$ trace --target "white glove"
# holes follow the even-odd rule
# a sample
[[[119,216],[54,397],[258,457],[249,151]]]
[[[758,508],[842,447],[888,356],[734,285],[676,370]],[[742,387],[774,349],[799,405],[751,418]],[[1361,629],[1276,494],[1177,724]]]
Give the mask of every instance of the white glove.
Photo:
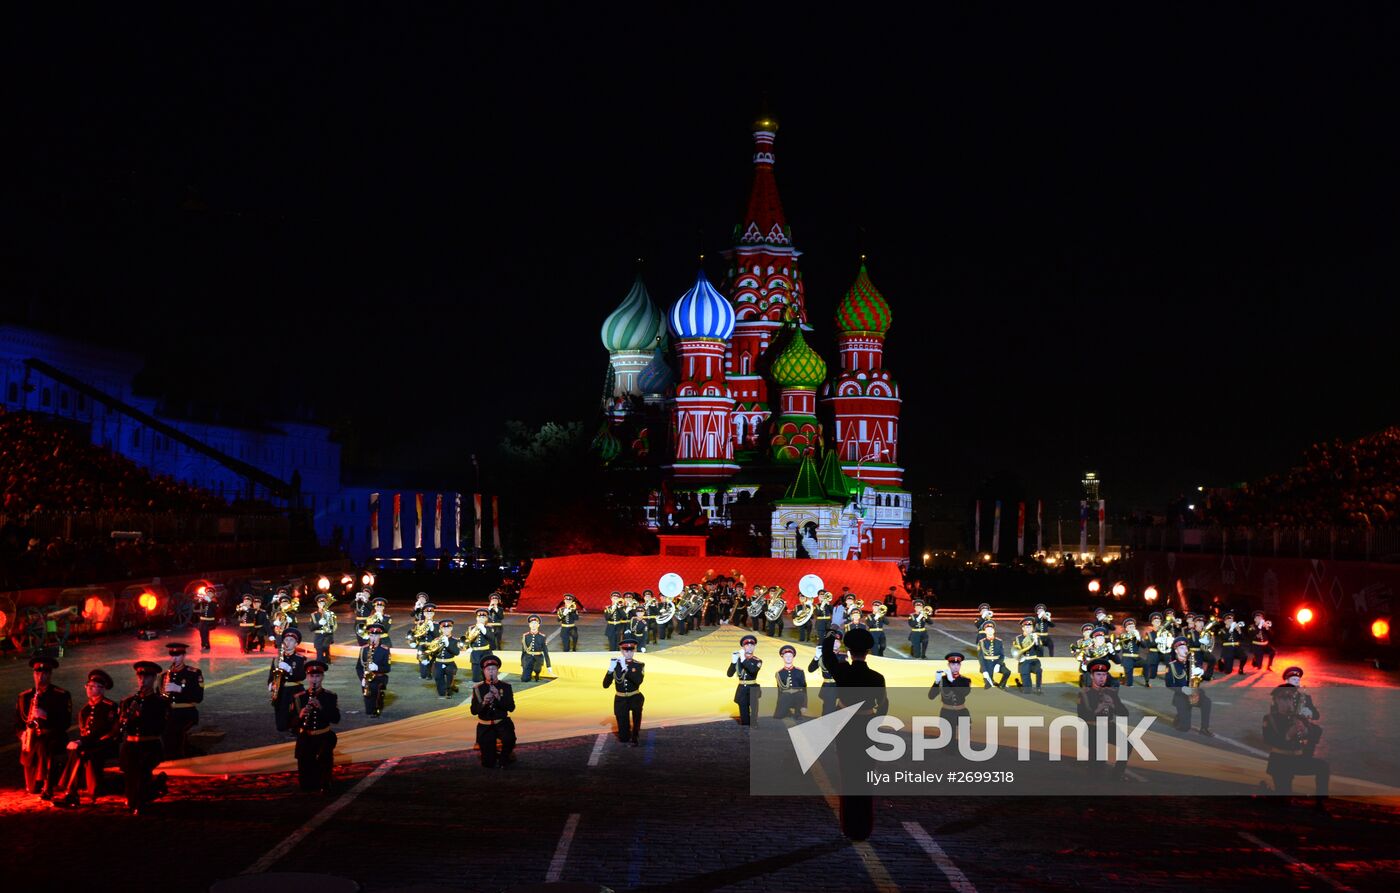
[[[367,670],[371,672],[377,672],[379,669],[377,663],[371,662],[367,665]]]
[[[34,716],[38,719],[46,719],[48,715],[46,711],[42,708],[38,707],[34,707],[33,710]]]
[[[945,678],[945,671],[941,670],[937,670],[935,673],[935,684],[942,684]]]
[[[1200,677],[1204,675],[1204,669],[1200,667],[1194,667],[1191,676],[1196,677]]]
[[[274,691],[275,685],[274,683],[269,683],[268,686],[268,691],[270,692]]]
[[[292,672],[292,668],[290,664],[285,661],[281,661],[278,665],[281,670],[288,673]]]
[[[1300,711],[1300,715],[1305,719],[1311,719],[1315,716],[1313,712],[1310,708],[1304,707]]]
[[[177,693],[182,691],[184,689],[181,685],[172,682],[173,683],[167,683],[164,687],[165,692],[170,693]]]
[[[732,653],[732,663],[737,664],[740,658],[740,653],[741,652],[737,651]]]
[[[611,659],[609,667],[610,671],[616,671],[620,664],[620,659],[615,657]]]

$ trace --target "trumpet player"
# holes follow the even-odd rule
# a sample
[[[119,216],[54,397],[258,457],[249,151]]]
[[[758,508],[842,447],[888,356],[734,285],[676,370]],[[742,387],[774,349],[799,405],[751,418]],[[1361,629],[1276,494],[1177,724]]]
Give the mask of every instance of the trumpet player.
[[[442,621],[439,625],[439,632],[437,640],[429,645],[429,650],[434,656],[434,679],[439,699],[449,699],[456,690],[455,676],[458,670],[456,661],[462,647],[462,641],[453,636],[454,621],[449,618]]]
[[[559,621],[562,647],[563,652],[578,651],[578,633],[577,626],[580,610],[575,597],[572,593],[564,593],[563,602],[555,611]],[[669,638],[669,623],[665,632],[665,637]]]
[[[1319,718],[1311,698],[1300,688],[1302,669],[1291,667],[1284,671],[1285,682],[1272,690],[1272,705],[1263,722],[1263,737],[1270,751],[1266,772],[1273,778],[1276,794],[1292,795],[1294,777],[1312,775],[1316,780],[1315,808],[1324,810],[1324,799],[1329,793],[1330,766],[1327,761],[1315,756],[1315,748],[1322,734],[1322,728],[1314,723]]]
[[[302,640],[300,631],[295,626],[286,630],[282,638],[282,645],[269,670],[267,685],[274,713],[276,729],[280,732],[287,732],[290,728],[290,711],[293,696],[302,689],[305,678],[305,657],[296,652]]]
[[[340,722],[337,694],[322,687],[327,666],[323,661],[313,660],[305,665],[307,687],[295,695],[292,702],[291,728],[296,737],[294,754],[297,761],[300,789],[304,792],[331,793],[335,748],[338,738],[331,725]]]
[[[1249,652],[1251,656],[1251,666],[1255,669],[1260,669],[1266,656],[1268,660],[1266,670],[1271,672],[1273,663],[1276,653],[1270,642],[1270,630],[1272,626],[1272,622],[1266,619],[1263,611],[1256,611],[1253,615],[1252,628],[1248,631],[1249,637]]]
[[[908,620],[911,658],[922,660],[927,659],[928,636],[926,607],[922,599],[914,599],[913,608]]]
[[[1144,665],[1144,678],[1149,682],[1158,678],[1160,672],[1171,659],[1171,640],[1175,637],[1163,624],[1163,614],[1155,611],[1149,615],[1149,625],[1143,636],[1148,648]]]
[[[781,719],[789,715],[802,718],[807,705],[807,697],[805,675],[802,669],[794,666],[796,647],[790,643],[782,645],[779,652],[784,664],[775,674],[778,685],[777,703],[774,718]]]
[[[254,595],[252,601],[252,615],[253,626],[249,636],[249,651],[256,650],[261,653],[266,650],[267,641],[271,633],[271,619],[264,607],[262,596]]]
[[[643,594],[643,610],[646,622],[646,637],[642,640],[653,644],[659,644],[659,629],[658,618],[661,606],[652,589],[644,589]]]
[[[1123,631],[1114,638],[1119,661],[1123,668],[1125,684],[1130,687],[1134,685],[1135,671],[1147,649],[1153,647],[1145,643],[1136,627],[1135,618],[1130,617],[1123,620]],[[1150,687],[1150,682],[1147,677],[1147,667],[1143,665],[1144,686]]]
[[[1215,667],[1214,644],[1213,636],[1206,628],[1206,617],[1202,614],[1192,615],[1190,631],[1186,634],[1195,658],[1195,665],[1203,669],[1203,681],[1209,682],[1213,677]]]
[[[1043,655],[1047,657],[1054,657],[1054,641],[1050,631],[1055,626],[1051,613],[1044,604],[1037,604],[1035,608],[1034,631],[1042,648]]]
[[[373,612],[373,608],[370,602],[370,593],[364,589],[355,593],[352,608],[355,626],[357,645],[363,647],[367,640],[364,634],[364,627],[369,623],[369,618]]]
[[[498,651],[503,649],[503,628],[504,610],[499,592],[492,592],[489,598],[487,609],[487,627],[491,634],[493,649]]]
[[[1013,641],[1013,652],[1018,660],[1018,668],[1022,689],[1027,692],[1039,695],[1043,694],[1042,687],[1043,675],[1041,661],[1043,646],[1034,629],[1034,617],[1025,617],[1021,625],[1022,634]],[[1034,678],[1034,687],[1030,686],[1032,677]]]
[[[971,687],[970,679],[962,674],[962,665],[965,659],[964,655],[959,652],[949,652],[944,658],[947,670],[936,670],[934,682],[928,694],[929,700],[939,700],[941,704],[939,716],[950,724],[951,732],[950,741],[955,741],[957,736],[961,719],[966,717],[970,720],[970,713],[966,705],[966,700]]]
[[[386,647],[392,647],[390,638],[392,625],[392,620],[386,613],[387,601],[382,597],[375,597],[372,602],[372,610],[367,619],[365,626],[376,625],[381,629],[381,640]]]
[[[98,795],[98,784],[106,762],[117,755],[118,741],[118,705],[105,695],[115,685],[110,675],[100,668],[89,671],[86,687],[87,701],[79,712],[78,725],[79,738],[67,743],[67,761],[53,799],[55,807],[78,807],[85,789],[91,803],[95,803]]]
[[[1211,700],[1205,692],[1199,689],[1204,672],[1203,668],[1196,665],[1187,637],[1178,636],[1172,643],[1173,658],[1166,668],[1166,686],[1173,690],[1173,705],[1176,711],[1174,728],[1179,731],[1189,731],[1191,727],[1191,710],[1198,707],[1200,711],[1200,734],[1209,737],[1214,736],[1210,730]]]
[[[244,594],[235,612],[236,619],[239,630],[239,639],[241,652],[245,655],[252,652],[258,625],[252,594]]]
[[[763,662],[753,654],[757,644],[757,638],[751,634],[746,634],[740,640],[741,650],[733,653],[726,675],[730,677],[738,676],[734,699],[739,708],[739,721],[742,726],[756,725],[758,702],[762,692],[757,677]]]
[[[981,603],[979,606],[979,616],[973,623],[975,630],[977,642],[980,642],[984,634],[984,624],[994,621],[994,613],[988,603]]]
[[[832,595],[828,590],[822,589],[817,594],[812,622],[816,642],[823,640],[831,627],[833,610],[832,601]]]
[[[315,659],[328,667],[330,663],[330,650],[334,640],[334,633],[337,621],[335,615],[329,608],[329,595],[321,594],[316,599],[317,609],[312,615],[313,638],[315,651]]]
[[[487,623],[487,611],[479,608],[476,612],[476,621],[474,626],[470,628],[464,638],[469,651],[470,657],[473,684],[480,682],[485,678],[481,667],[482,661],[492,653],[492,640]]]
[[[1244,674],[1247,656],[1244,650],[1245,638],[1245,623],[1236,621],[1232,612],[1225,612],[1218,635],[1220,649],[1220,658],[1217,667],[1226,675],[1231,675],[1234,671],[1235,662],[1238,662],[1240,675]]]
[[[883,656],[886,648],[886,632],[885,628],[886,616],[889,610],[884,602],[876,602],[872,610],[867,628],[874,640],[873,654],[877,656]]]
[[[51,799],[61,766],[59,760],[67,744],[67,733],[72,717],[72,700],[69,692],[51,684],[52,672],[60,666],[56,660],[46,655],[39,655],[29,661],[34,686],[20,693],[16,702],[15,727],[19,739],[20,757],[26,792]]]
[[[201,651],[207,652],[211,650],[210,634],[218,623],[218,604],[214,595],[207,586],[200,586],[196,593],[195,617],[201,642]]]
[[[983,637],[977,642],[980,670],[984,683],[984,689],[994,687],[1005,689],[1010,673],[1005,661],[1004,644],[996,638],[995,623],[989,620],[983,623],[982,629]],[[1000,673],[1000,679],[993,684],[993,675],[996,671]]]
[[[382,715],[389,673],[391,668],[391,649],[381,640],[386,630],[376,622],[365,626],[366,645],[361,648],[356,667],[357,672],[362,684],[362,694],[366,716],[376,718]]]
[[[477,741],[483,768],[507,767],[514,762],[513,751],[516,741],[516,734],[509,713],[516,709],[511,686],[497,678],[501,662],[494,654],[482,660],[483,680],[473,686],[470,710],[477,718]],[[498,741],[500,745],[499,756],[497,748]]]
[[[612,591],[609,596],[610,600],[609,606],[603,612],[607,645],[610,652],[618,649],[623,627],[627,624],[628,617],[627,612],[621,602],[622,596],[620,591]]]
[[[644,607],[637,605],[632,610],[632,614],[627,624],[624,628],[624,635],[636,639],[639,643],[646,643],[648,639],[648,624]],[[642,644],[639,649],[645,653],[646,645]]]
[[[202,702],[204,695],[204,682],[202,671],[186,664],[187,645],[181,642],[168,642],[167,650],[172,662],[170,668],[164,673],[162,693],[170,703],[170,714],[165,726],[162,743],[164,759],[177,759],[187,756],[186,735],[188,730],[198,723],[198,704]]]
[[[521,682],[538,681],[543,668],[552,668],[547,642],[549,638],[540,631],[540,618],[536,615],[530,615],[527,620],[528,631],[522,635],[521,668]],[[645,619],[643,619],[643,631],[645,635]],[[641,615],[642,609],[638,608],[638,614]]]

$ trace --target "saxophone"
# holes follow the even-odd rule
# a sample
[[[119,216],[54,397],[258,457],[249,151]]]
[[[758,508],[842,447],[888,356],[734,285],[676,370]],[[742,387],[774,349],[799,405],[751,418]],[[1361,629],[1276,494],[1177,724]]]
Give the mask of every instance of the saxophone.
[[[285,680],[285,672],[280,668],[279,664],[285,660],[285,648],[279,650],[274,658],[274,662],[272,667],[273,677],[273,687],[269,695],[270,702],[274,705],[278,702]]]
[[[1200,697],[1199,688],[1202,680],[1195,673],[1195,651],[1188,649],[1188,696],[1190,704],[1194,707],[1199,705]]]
[[[25,753],[31,752],[34,748],[35,740],[39,726],[39,722],[36,713],[39,691],[36,687],[31,698],[31,702],[21,739],[21,750]]]

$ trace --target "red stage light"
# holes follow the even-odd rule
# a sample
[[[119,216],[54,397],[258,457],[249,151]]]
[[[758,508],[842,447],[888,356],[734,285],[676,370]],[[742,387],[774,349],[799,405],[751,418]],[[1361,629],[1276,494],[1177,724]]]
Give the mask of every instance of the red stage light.
[[[207,586],[201,585],[196,589],[196,594],[202,596],[207,593]]]
[[[324,576],[320,576],[317,582],[317,586],[320,591],[328,591],[330,587],[330,580]]]
[[[1099,592],[1101,588],[1101,582],[1097,579],[1091,579],[1088,584],[1088,591],[1095,594]]]
[[[1126,594],[1127,590],[1125,584],[1121,582],[1116,582],[1112,588],[1112,594],[1117,598],[1121,598]]]
[[[1314,619],[1314,612],[1309,608],[1305,607],[1298,610],[1295,616],[1296,621],[1301,625],[1305,626]]]
[[[1371,632],[1374,638],[1381,640],[1387,638],[1390,632],[1390,624],[1387,618],[1378,618],[1371,625]]]
[[[138,599],[138,605],[148,613],[152,611],[156,608],[158,601],[156,595],[150,592],[143,592]]]
[[[0,610],[0,630],[4,630],[8,627],[9,615],[5,612]]]
[[[94,624],[105,622],[111,615],[112,609],[104,600],[97,596],[90,596],[84,601],[82,612],[85,619]]]
[[[1157,599],[1159,594],[1157,588],[1150,584],[1144,591],[1144,599],[1149,602],[1155,602]]]

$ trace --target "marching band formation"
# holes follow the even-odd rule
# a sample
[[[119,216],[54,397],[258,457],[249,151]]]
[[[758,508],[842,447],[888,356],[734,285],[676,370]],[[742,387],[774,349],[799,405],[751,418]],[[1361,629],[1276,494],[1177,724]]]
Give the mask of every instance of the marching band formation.
[[[847,589],[835,597],[814,574],[802,578],[794,606],[781,585],[748,587],[741,574],[686,585],[677,574],[666,574],[655,591],[612,592],[602,617],[610,661],[601,683],[612,690],[619,742],[638,746],[644,700],[644,667],[636,653],[711,625],[748,629],[728,665],[740,725],[757,725],[764,683],[757,634],[786,640],[789,618],[796,634],[780,647],[773,718],[802,717],[808,705],[808,673],[817,683],[822,716],[839,708],[837,689],[867,670],[865,656],[885,654],[895,591],[870,605]],[[187,733],[197,722],[205,687],[201,670],[186,664],[186,644],[170,642],[168,669],[146,660],[133,664],[137,691],[117,704],[105,697],[115,683],[101,668],[89,672],[75,739],[68,739],[73,710],[70,695],[49,682],[58,661],[43,655],[30,661],[35,685],[18,696],[16,719],[26,789],[62,807],[95,801],[104,764],[117,756],[123,772],[127,806],[134,814],[165,793],[165,776],[154,771],[162,761],[187,755]],[[1257,611],[1248,625],[1229,612],[1212,616],[1153,611],[1145,628],[1096,608],[1069,650],[1079,667],[1079,712],[1085,716],[1125,714],[1109,669],[1119,664],[1126,687],[1161,680],[1172,692],[1176,730],[1198,732],[1210,737],[1212,701],[1201,686],[1219,674],[1272,669],[1271,621]],[[267,612],[257,596],[244,596],[234,615],[241,651],[247,655],[274,646],[266,683],[276,730],[293,735],[301,790],[329,793],[340,712],[337,695],[323,687],[337,627],[333,595],[321,593],[310,618],[315,659],[303,656],[298,593],[278,593]],[[456,696],[458,665],[464,658],[471,674],[470,702],[483,767],[506,767],[515,761],[514,693],[501,676],[505,610],[496,593],[460,637],[452,619],[437,619],[437,607],[421,592],[412,609],[407,642],[416,653],[420,680],[432,682],[440,700]],[[974,624],[977,673],[983,688],[1007,688],[1015,663],[1016,685],[1029,695],[1043,695],[1042,659],[1054,656],[1052,613],[1041,603],[1019,622],[1019,634],[1002,640],[990,604],[983,603]],[[1300,687],[1301,668],[1286,669],[1263,733],[1271,749],[1269,770],[1280,793],[1287,793],[1297,775],[1315,775],[1324,794],[1329,770],[1314,754],[1321,731],[1317,707]],[[392,621],[385,600],[360,590],[351,608],[358,651],[355,667],[366,717],[382,717],[390,678]],[[955,650],[946,654],[929,693],[953,728],[965,714],[972,679],[962,671],[966,656]],[[520,680],[528,683],[553,674],[549,641],[539,616],[531,614],[520,637]],[[906,621],[910,659],[926,660],[934,606],[916,598]],[[554,612],[562,652],[578,651],[581,606],[573,594],[565,594]],[[204,651],[217,616],[203,594],[195,615]],[[797,645],[814,642],[811,662],[799,666]]]

